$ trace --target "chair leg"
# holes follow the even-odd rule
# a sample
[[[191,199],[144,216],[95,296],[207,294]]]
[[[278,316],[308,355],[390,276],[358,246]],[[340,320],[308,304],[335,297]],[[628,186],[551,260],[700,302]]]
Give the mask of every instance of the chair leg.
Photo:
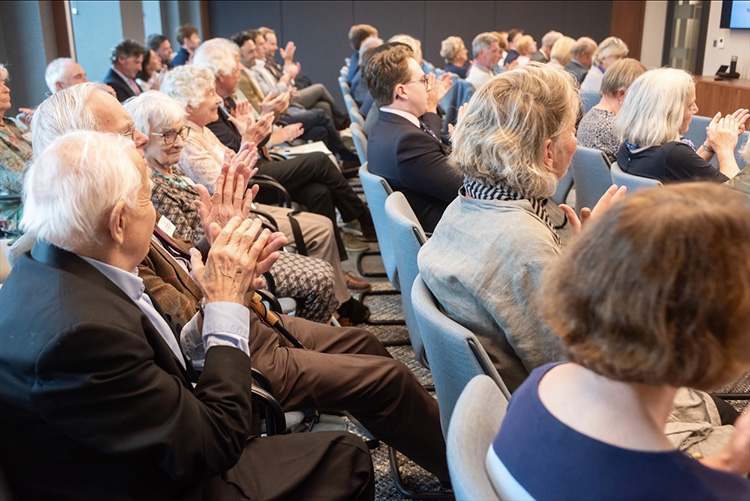
[[[363,277],[376,278],[383,278],[388,276],[385,272],[376,272],[370,273],[363,270],[362,263],[363,259],[368,256],[379,256],[381,252],[377,251],[363,251],[358,254],[356,264],[358,273]]]
[[[429,491],[421,492],[413,491],[407,488],[404,484],[400,473],[398,459],[396,452],[396,450],[389,446],[388,451],[392,477],[398,491],[404,496],[411,499],[426,500],[455,500],[455,495],[451,492]]]

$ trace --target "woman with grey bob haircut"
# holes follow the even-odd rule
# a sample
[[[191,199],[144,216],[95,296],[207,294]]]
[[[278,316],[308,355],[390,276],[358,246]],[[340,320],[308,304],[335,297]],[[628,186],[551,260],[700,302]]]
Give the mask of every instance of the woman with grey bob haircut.
[[[449,316],[476,334],[511,392],[518,386],[535,366],[561,359],[560,342],[545,325],[533,301],[544,265],[556,259],[561,250],[561,240],[547,213],[548,197],[554,193],[558,180],[564,176],[576,149],[575,123],[579,102],[572,76],[532,61],[523,67],[508,71],[490,80],[474,94],[452,137],[453,149],[449,162],[465,179],[457,198],[448,206],[434,232],[419,254],[419,272]],[[580,229],[580,222],[571,208],[565,208],[573,230]],[[611,188],[605,196],[607,201],[620,198],[624,193]],[[606,204],[594,212],[605,210]]]

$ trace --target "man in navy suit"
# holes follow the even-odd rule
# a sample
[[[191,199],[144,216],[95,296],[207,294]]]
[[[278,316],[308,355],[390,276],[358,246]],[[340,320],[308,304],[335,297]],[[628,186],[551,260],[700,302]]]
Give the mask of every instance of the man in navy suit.
[[[103,82],[109,85],[115,90],[117,99],[122,103],[129,98],[140,94],[142,90],[135,80],[136,76],[141,71],[145,49],[139,44],[133,40],[127,39],[113,48],[111,58],[112,66],[104,78]]]
[[[425,75],[410,48],[401,43],[388,43],[377,48],[364,69],[364,75],[375,102],[380,108],[379,117],[368,138],[368,167],[371,172],[385,178],[393,189],[404,193],[425,231],[432,232],[448,204],[455,198],[463,180],[452,170],[448,163],[449,144],[438,136],[442,126],[441,120],[437,113],[437,104],[448,91],[452,81],[449,73],[437,82],[433,74]]]

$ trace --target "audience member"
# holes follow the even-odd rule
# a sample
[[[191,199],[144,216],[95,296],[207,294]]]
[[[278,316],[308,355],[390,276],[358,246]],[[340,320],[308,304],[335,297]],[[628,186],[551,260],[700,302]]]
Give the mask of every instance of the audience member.
[[[546,273],[541,285],[549,325],[562,340],[568,362],[537,367],[512,397],[499,433],[487,453],[488,474],[501,499],[659,499],[663,500],[750,499],[750,414],[739,417],[733,437],[720,453],[697,459],[677,450],[664,433],[678,387],[687,386],[708,390],[724,385],[750,368],[750,306],[750,260],[746,259],[750,251],[750,197],[707,183],[657,188],[626,198],[592,224]]]
[[[551,56],[551,51],[553,46],[556,41],[563,37],[562,33],[553,30],[548,32],[542,37],[541,46],[538,51],[531,56],[531,60],[537,62],[546,63],[550,62]]]
[[[696,152],[694,145],[683,142],[679,139],[688,129],[693,116],[698,113],[695,84],[691,75],[683,70],[668,68],[661,68],[645,72],[634,82],[628,91],[615,121],[615,126],[619,136],[623,141],[616,156],[619,167],[625,172],[666,182],[705,180],[725,182],[739,172],[734,152],[738,137],[745,129],[744,125],[750,112],[746,109],[738,109],[734,114],[722,117],[720,112],[715,115],[707,129],[707,140]],[[719,166],[718,170],[709,163],[715,153]]]
[[[497,74],[504,68],[504,62],[506,57],[508,53],[508,32],[503,32],[493,31],[489,33],[491,33],[496,37],[498,41],[501,54],[501,58],[498,64],[498,69]]]
[[[577,138],[579,145],[600,150],[606,154],[610,162],[614,162],[621,142],[614,128],[614,122],[630,85],[642,74],[647,71],[646,67],[637,60],[628,58],[617,61],[610,66],[601,83],[601,100],[585,114],[578,125]]]
[[[591,69],[586,75],[581,85],[581,92],[592,93],[599,93],[603,75],[614,62],[627,57],[629,50],[625,42],[616,37],[608,37],[600,43],[593,55],[593,64]]]
[[[243,31],[232,36],[232,40],[239,48],[239,55],[242,66],[239,82],[237,88],[250,103],[258,116],[270,111],[275,113],[275,123],[282,126],[298,123],[302,125],[302,134],[300,138],[305,141],[323,141],[327,148],[339,157],[342,171],[350,171],[359,167],[359,160],[355,153],[346,147],[334,125],[322,109],[315,108],[308,111],[297,105],[290,106],[290,95],[288,91],[277,96],[270,94],[265,94],[255,80],[250,70],[255,65],[257,49],[251,31]]]
[[[142,69],[138,74],[136,81],[143,91],[151,90],[158,91],[164,74],[166,71],[163,67],[161,59],[152,48],[144,52],[142,64]]]
[[[440,56],[444,58],[446,64],[445,71],[457,74],[460,78],[465,79],[467,74],[467,69],[465,65],[468,60],[468,50],[460,37],[454,36],[450,36],[441,42]]]
[[[494,35],[488,32],[477,34],[472,43],[472,48],[474,59],[467,75],[466,80],[473,84],[477,89],[492,78],[495,74],[493,68],[499,64],[501,54],[498,41]]]
[[[556,41],[553,45],[550,54],[550,59],[549,66],[558,70],[564,70],[567,65],[570,61],[572,57],[571,52],[572,47],[575,43],[575,41],[572,37],[563,36]]]
[[[369,454],[359,439],[345,433],[301,434],[261,438],[253,437],[252,390],[248,308],[244,306],[246,293],[259,285],[259,275],[273,263],[284,240],[261,231],[259,221],[232,219],[226,227],[211,229],[218,236],[204,266],[198,253],[191,254],[197,285],[206,295],[205,312],[183,327],[164,317],[144,292],[143,280],[132,272],[148,252],[156,215],[150,200],[150,181],[142,158],[129,140],[95,132],[74,132],[54,140],[45,151],[38,150],[24,187],[28,210],[21,225],[38,240],[30,253],[23,254],[0,291],[0,332],[3,348],[0,358],[0,395],[5,411],[0,418],[3,429],[10,430],[0,446],[3,466],[12,489],[21,499],[188,498],[272,498],[282,496],[354,496],[371,499],[373,491]],[[199,378],[182,350],[191,344],[205,346],[205,360]],[[69,89],[50,97],[59,105]],[[293,474],[283,466],[291,461],[296,467]],[[18,333],[34,332],[32,341]]]
[[[364,70],[369,89],[380,111],[377,122],[368,136],[368,165],[371,172],[385,178],[393,189],[404,193],[425,231],[433,231],[445,208],[455,198],[461,180],[449,167],[446,161],[451,148],[437,135],[443,126],[437,112],[437,104],[450,87],[452,80],[450,74],[445,73],[440,81],[423,72],[409,47],[399,43],[389,43],[375,49]]]
[[[269,45],[276,52],[276,38],[275,33],[268,33],[268,40],[260,30],[251,30],[256,47],[256,64],[251,70],[252,75],[265,94],[278,94],[292,90],[291,103],[306,109],[318,108],[323,110],[338,130],[344,130],[349,126],[350,122],[348,115],[339,109],[329,91],[321,84],[314,84],[295,91],[295,79],[300,69],[299,63],[294,63],[292,59],[296,49],[292,42],[284,52],[285,64],[281,71],[280,76],[270,70],[276,67],[270,64],[267,57]],[[274,62],[273,55],[269,59]],[[273,41],[272,45],[269,41]]]
[[[583,81],[592,65],[593,59],[593,55],[597,48],[596,42],[592,39],[588,37],[580,37],[573,45],[570,50],[571,60],[565,66],[565,70],[569,72],[575,76],[579,86]]]
[[[70,58],[57,58],[49,63],[45,72],[45,80],[51,92],[54,93],[80,83],[84,83],[88,82],[86,73],[80,65]],[[97,83],[98,87],[114,97],[117,97],[115,90],[109,85],[102,83]]]
[[[182,170],[178,164],[183,147],[190,130],[185,124],[185,110],[180,103],[165,94],[151,91],[129,100],[124,106],[133,119],[137,129],[153,139],[144,147],[146,162],[152,173],[152,201],[158,212],[174,225],[176,233],[200,249],[206,244],[205,228],[201,225],[200,206],[196,205],[196,201],[202,201],[203,206],[210,206],[211,197],[204,186],[195,184]],[[329,264],[317,259],[299,254],[283,252],[269,272],[275,285],[274,292],[277,296],[294,298],[297,302],[296,315],[302,318],[325,323],[330,321],[332,313],[338,308],[339,302],[334,293],[333,269]],[[237,168],[251,168],[257,160],[257,150],[249,148],[232,158],[231,164]],[[341,303],[352,298],[346,287],[346,279],[343,275],[342,287],[346,298]],[[245,177],[250,178],[255,173],[251,171]],[[214,197],[222,196],[213,189]]]
[[[524,36],[523,30],[516,29],[514,28],[509,31],[507,36],[508,48],[508,53],[504,60],[504,67],[506,67],[518,58],[519,54],[516,45],[520,38]]]
[[[362,42],[368,38],[373,37],[378,37],[378,32],[376,28],[367,24],[357,24],[359,25],[354,25],[350,28],[348,36],[351,47],[354,51],[350,57],[348,67],[348,71],[346,79],[347,83],[351,86],[356,74],[360,72],[360,67],[359,63],[360,59],[360,50]]]
[[[524,35],[516,42],[516,49],[519,55],[516,59],[518,66],[523,66],[531,60],[531,56],[537,52],[537,44],[531,35]]]
[[[424,59],[420,41],[412,36],[405,34],[399,34],[391,37],[388,41],[390,43],[397,42],[405,44],[411,48],[415,59],[426,74],[435,73],[435,67],[429,62]]]
[[[449,205],[431,237],[419,252],[419,271],[425,282],[449,316],[476,334],[510,390],[514,391],[534,367],[561,359],[560,343],[544,325],[533,300],[543,268],[560,254],[561,240],[549,218],[546,206],[560,179],[564,176],[576,149],[575,120],[579,107],[579,99],[571,76],[538,63],[529,63],[492,79],[475,93],[454,131],[450,163],[463,178],[463,186],[457,198]],[[610,189],[597,209],[602,211],[608,202],[621,196]],[[574,212],[565,211],[574,230],[580,224]]]
[[[259,122],[249,126],[241,133],[235,124],[248,120],[240,115],[234,122],[228,120],[228,113],[220,108],[223,99],[216,93],[217,86],[215,76],[210,70],[192,66],[184,69],[175,68],[166,75],[161,91],[178,100],[185,108],[188,114],[187,125],[192,129],[181,154],[181,168],[198,184],[202,184],[208,188],[214,185],[219,175],[226,147],[239,151],[242,141],[262,144],[270,129],[272,114],[264,115]],[[274,162],[263,157],[258,163],[260,173],[273,177],[288,190],[293,199],[305,205],[309,211],[326,216],[337,229],[335,210],[338,207],[345,222],[359,220],[363,231],[368,237],[374,233],[369,212],[328,157],[321,153],[312,153]],[[336,229],[334,232],[341,260],[348,258],[340,232]],[[227,141],[223,143],[208,126],[210,123]],[[237,65],[230,48],[225,50],[230,55],[229,59]],[[236,78],[233,73],[227,78],[231,80]]]
[[[102,82],[109,85],[115,90],[117,99],[122,102],[129,98],[140,94],[143,90],[135,80],[142,68],[142,64],[145,52],[144,48],[134,40],[126,39],[112,49],[111,60],[112,66],[108,71]]]
[[[363,75],[363,71],[359,70],[356,74],[351,85],[351,94],[356,103],[360,106],[360,111],[364,118],[367,115],[366,111],[361,109],[365,99],[369,94],[367,87],[366,80]],[[363,41],[360,47],[360,54],[359,61],[364,63],[364,54],[370,49],[383,45],[383,40],[377,37],[370,37]]]
[[[171,44],[167,37],[160,34],[151,34],[147,39],[146,43],[147,47],[154,51],[159,58],[162,64],[162,68],[169,69],[172,67],[172,59],[173,57]]]
[[[182,24],[177,31],[176,38],[181,48],[180,49],[172,60],[172,67],[184,65],[192,61],[193,54],[200,44],[201,40],[198,34],[198,29],[188,24]]]
[[[725,183],[726,186],[750,195],[750,169],[744,167],[741,172]],[[750,164],[750,140],[747,140],[742,149],[742,156],[746,166]]]
[[[365,330],[356,328],[339,328],[282,315],[274,320],[263,313],[255,298],[248,295],[246,299],[258,317],[251,315],[249,349],[253,356],[253,366],[265,374],[283,408],[291,410],[314,408],[348,411],[373,434],[404,453],[444,481],[448,478],[444,444],[439,422],[437,403],[421,386],[405,365],[393,360],[379,341]],[[195,323],[204,296],[199,287],[191,278],[191,257],[182,240],[170,238],[155,227],[150,249],[139,267],[139,274],[156,304],[177,323]],[[53,140],[56,134],[73,128],[102,127],[109,132],[135,130],[133,137],[139,151],[149,139],[131,127],[132,123],[123,107],[100,93],[86,100],[79,99],[89,88],[75,91],[40,109],[37,118],[58,128],[36,127],[33,143],[41,148]],[[246,184],[237,171],[237,177],[226,176],[224,186],[217,186],[217,191],[227,196],[212,200],[220,205],[217,221],[229,220],[236,202],[229,194],[241,192]],[[200,371],[207,362],[202,344],[191,342],[182,348],[189,354],[193,365]],[[308,349],[297,349],[271,326],[278,321]],[[88,106],[92,113],[74,114],[60,112],[59,102],[71,103],[79,110],[90,100],[96,101]],[[188,65],[175,71],[193,69]],[[229,174],[229,165],[221,168]],[[240,201],[243,206],[253,200]],[[204,217],[203,226],[210,226]]]
[[[24,178],[27,169],[27,165],[33,155],[28,130],[10,118],[6,118],[5,114],[11,107],[10,89],[7,84],[9,77],[8,70],[0,63],[0,193],[21,196]],[[0,207],[0,230],[16,231],[20,220],[22,207],[21,200],[5,202]]]

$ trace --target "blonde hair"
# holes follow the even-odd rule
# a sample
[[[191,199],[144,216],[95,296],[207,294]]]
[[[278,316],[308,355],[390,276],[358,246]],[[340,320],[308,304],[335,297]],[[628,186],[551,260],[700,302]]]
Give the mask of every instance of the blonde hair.
[[[530,35],[525,35],[520,38],[518,42],[516,42],[516,50],[519,54],[524,55],[534,41],[533,37]]]
[[[549,197],[554,193],[557,183],[556,175],[544,165],[545,143],[547,139],[556,140],[562,132],[567,121],[573,118],[579,108],[579,98],[571,75],[532,61],[523,67],[505,72],[491,80],[478,90],[471,99],[464,115],[457,125],[452,138],[453,149],[449,159],[450,164],[459,172],[486,185],[505,185],[529,197]]]
[[[566,36],[560,38],[553,44],[550,55],[550,60],[556,60],[560,65],[564,66],[568,64],[572,58],[571,49],[575,42],[573,38]]]
[[[608,37],[601,42],[594,53],[593,58],[594,64],[600,66],[605,58],[612,56],[626,57],[629,52],[628,46],[619,37]]]
[[[689,92],[694,83],[692,76],[684,70],[669,68],[659,68],[645,73],[635,80],[627,92],[621,108],[615,119],[614,126],[621,140],[627,140],[631,143],[644,147],[659,145],[679,139],[679,127],[681,126],[686,108]]]
[[[457,36],[449,36],[441,42],[440,56],[443,57],[446,63],[452,63],[456,56],[462,44],[464,44],[463,40]]]
[[[627,90],[638,77],[648,70],[641,62],[631,58],[627,58],[614,62],[605,73],[601,85],[600,92],[602,95],[615,96],[620,89]]]

